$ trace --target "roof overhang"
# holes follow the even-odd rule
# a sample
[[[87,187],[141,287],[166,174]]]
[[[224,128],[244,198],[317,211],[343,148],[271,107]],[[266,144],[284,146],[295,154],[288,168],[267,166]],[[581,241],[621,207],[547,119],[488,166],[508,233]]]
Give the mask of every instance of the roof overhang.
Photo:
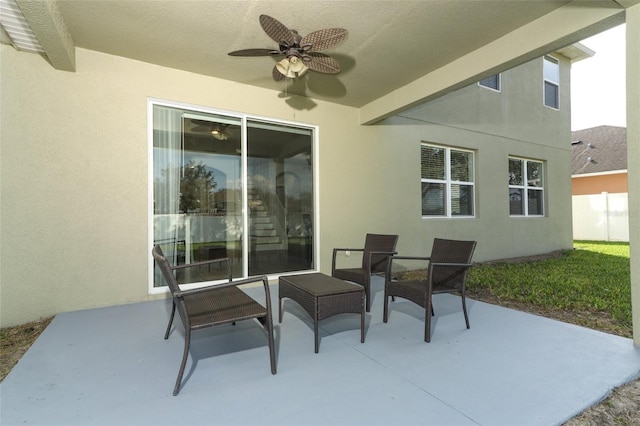
[[[0,42],[13,45],[16,49],[44,55],[55,69],[66,71],[75,71],[76,66],[75,59],[75,46],[55,0],[34,1],[30,0],[0,0],[0,24],[3,33],[0,37]]]
[[[601,172],[589,173],[579,174],[575,174],[571,175],[571,178],[581,178],[596,177],[610,175],[627,174],[627,169],[622,169],[624,170],[618,170]]]
[[[571,60],[571,64],[577,62],[581,60],[589,58],[595,55],[595,51],[594,51],[581,43],[575,43],[566,47],[556,50],[556,52]]]
[[[360,124],[372,124],[396,114],[404,110],[439,97],[446,93],[463,87],[479,80],[522,64],[547,53],[559,50],[576,43],[583,39],[625,22],[625,10],[617,7],[586,7],[582,2],[572,2],[564,6],[442,67],[360,108]],[[579,46],[568,50],[566,54],[579,56]]]

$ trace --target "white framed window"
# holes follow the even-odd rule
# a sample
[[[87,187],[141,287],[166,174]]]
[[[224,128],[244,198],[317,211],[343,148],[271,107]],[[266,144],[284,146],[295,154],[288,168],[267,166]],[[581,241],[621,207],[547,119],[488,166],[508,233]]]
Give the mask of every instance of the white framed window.
[[[543,162],[539,161],[513,157],[509,157],[509,162],[508,166],[509,172],[508,180],[509,186],[509,210],[511,216],[544,216],[544,175]]]
[[[498,73],[481,80],[478,83],[479,86],[483,87],[499,92],[501,91],[501,75],[502,74]]]
[[[475,180],[474,151],[421,143],[421,204],[423,217],[475,217]]]
[[[230,257],[233,278],[262,275],[275,275],[316,269],[317,201],[315,153],[317,144],[317,127],[309,125],[204,108],[154,99],[148,99],[150,163],[149,180],[150,185],[149,216],[150,244],[159,244],[173,265],[187,264],[222,257]],[[226,271],[204,267],[192,269],[190,275],[181,270],[175,273],[179,283],[189,286],[204,281],[215,281],[226,278]],[[150,258],[150,293],[166,291],[166,284]]]
[[[559,64],[558,60],[550,56],[545,56],[543,59],[543,73],[544,81],[543,85],[544,95],[544,105],[555,109],[559,109]]]

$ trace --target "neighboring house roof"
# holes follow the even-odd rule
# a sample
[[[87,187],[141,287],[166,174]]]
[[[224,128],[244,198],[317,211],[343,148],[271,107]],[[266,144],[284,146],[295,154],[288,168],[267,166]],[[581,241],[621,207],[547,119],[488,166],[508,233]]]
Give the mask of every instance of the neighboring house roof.
[[[572,175],[596,173],[600,173],[623,170],[627,170],[627,148],[626,133],[627,131],[625,127],[606,126],[599,126],[572,132]]]

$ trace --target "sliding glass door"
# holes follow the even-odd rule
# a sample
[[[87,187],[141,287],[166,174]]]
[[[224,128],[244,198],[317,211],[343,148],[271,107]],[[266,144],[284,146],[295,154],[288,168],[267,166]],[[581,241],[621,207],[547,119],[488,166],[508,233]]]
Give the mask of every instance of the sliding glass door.
[[[153,127],[153,242],[160,245],[172,264],[186,264],[222,257],[230,257],[234,278],[265,274],[273,274],[314,269],[313,242],[314,202],[313,185],[313,133],[311,128],[191,110],[174,106],[154,104],[151,110]],[[223,272],[209,267],[189,268],[190,274],[178,273],[179,283],[191,283],[225,278]],[[166,285],[155,267],[153,287]]]
[[[313,180],[311,154],[312,135],[310,130],[250,120],[247,126],[247,199],[249,207],[249,246],[248,269],[249,275],[269,274],[309,269],[313,268],[313,225]]]

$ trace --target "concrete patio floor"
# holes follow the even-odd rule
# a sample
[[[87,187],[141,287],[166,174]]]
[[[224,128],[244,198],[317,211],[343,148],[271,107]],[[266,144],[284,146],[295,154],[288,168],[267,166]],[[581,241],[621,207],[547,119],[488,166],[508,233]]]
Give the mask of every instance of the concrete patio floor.
[[[1,384],[0,425],[15,425],[461,425],[558,425],[606,397],[611,389],[640,377],[640,349],[624,338],[468,299],[471,329],[466,330],[458,296],[436,295],[431,344],[423,342],[423,312],[417,305],[401,300],[392,301],[389,324],[382,323],[382,281],[375,281],[371,313],[366,315],[366,343],[360,344],[359,315],[344,313],[321,322],[320,353],[314,354],[312,321],[298,304],[285,298],[283,323],[277,323],[277,286],[272,286],[278,374],[270,374],[266,334],[255,320],[193,332],[190,358],[179,396],[171,396],[184,344],[180,320],[168,340],[162,340],[171,304],[168,300],[140,303],[59,314]],[[259,289],[246,290],[255,295]]]

